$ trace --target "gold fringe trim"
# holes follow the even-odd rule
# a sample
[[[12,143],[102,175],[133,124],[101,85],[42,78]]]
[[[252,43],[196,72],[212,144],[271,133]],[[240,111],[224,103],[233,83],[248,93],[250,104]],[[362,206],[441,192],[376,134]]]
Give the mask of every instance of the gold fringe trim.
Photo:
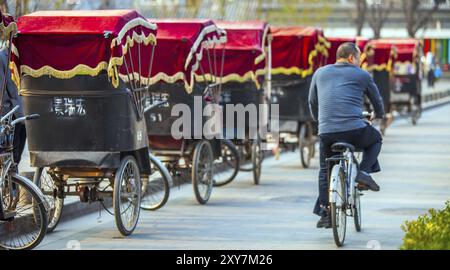
[[[0,28],[5,34],[5,40],[9,40],[10,34],[13,33],[13,34],[17,33],[18,27],[17,29],[17,24],[15,22],[11,22],[6,28],[2,21],[0,24]]]
[[[240,75],[236,73],[233,73],[225,76],[221,78],[217,76],[213,76],[210,74],[201,75],[195,74],[195,80],[199,82],[203,82],[205,81],[204,76],[210,79],[205,79],[208,81],[216,81],[222,83],[222,84],[233,81],[242,83],[250,80],[254,82],[256,84],[257,88],[260,88],[260,84],[256,78],[262,75],[265,75],[267,71],[266,69],[260,69],[255,72],[251,71],[249,71],[243,75]]]

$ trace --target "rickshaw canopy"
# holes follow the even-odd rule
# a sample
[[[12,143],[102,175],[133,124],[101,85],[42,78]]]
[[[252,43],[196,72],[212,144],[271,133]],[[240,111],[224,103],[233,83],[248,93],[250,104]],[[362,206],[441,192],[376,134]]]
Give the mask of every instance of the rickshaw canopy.
[[[416,73],[416,65],[419,59],[420,55],[420,44],[419,40],[415,39],[391,39],[385,41],[390,43],[394,45],[396,55],[394,65],[394,73],[399,75],[404,74],[402,75],[412,74]]]
[[[330,47],[328,51],[328,55],[327,64],[334,64],[336,61],[336,55],[338,47],[342,44],[347,42],[351,42],[356,44],[359,48],[362,53],[361,57],[365,59],[365,53],[364,55],[366,45],[369,41],[369,39],[362,37],[330,37],[326,39],[329,41],[331,46]]]
[[[222,56],[219,51],[223,50],[223,68],[221,79],[221,83],[253,81],[259,88],[260,84],[258,76],[264,75],[267,71],[267,65],[266,61],[267,47],[270,41],[270,30],[267,23],[260,21],[234,22],[219,21],[215,23],[221,28],[225,30],[227,34],[227,41],[224,45],[217,49],[218,51],[217,55]],[[207,74],[210,79],[212,74]],[[201,76],[196,77],[201,80]]]
[[[314,27],[271,27],[272,41],[272,75],[297,75],[302,78],[312,74],[317,68],[325,64],[325,61],[328,56],[328,49],[330,46],[329,42],[324,38],[322,30]]]
[[[20,76],[27,75],[34,77],[49,76],[61,79],[68,79],[78,75],[86,75],[95,76],[105,70],[116,88],[119,84],[119,76],[125,80],[130,79],[126,74],[132,73],[144,78],[148,77],[149,66],[151,62],[152,48],[156,41],[156,25],[149,22],[137,12],[133,10],[98,10],[92,11],[84,10],[82,11],[40,11],[20,17],[18,21],[18,27],[19,33],[13,42],[13,54],[11,66],[15,82],[20,85]],[[129,62],[134,62],[136,66],[127,70],[123,66],[124,58],[128,58]],[[139,62],[139,70],[137,66]]]
[[[180,19],[161,20],[153,19],[148,19],[149,21],[158,25],[158,35],[157,39],[158,45],[155,50],[155,55],[158,56],[154,63],[152,72],[151,83],[156,83],[162,81],[168,83],[174,83],[180,81],[184,82],[185,88],[188,92],[192,91],[194,80],[194,74],[199,68],[199,63],[204,56],[204,49],[214,47],[215,45],[226,41],[226,33],[221,29],[216,26],[212,20]]]
[[[394,62],[397,56],[396,53],[396,49],[392,41],[380,39],[378,40],[371,40],[367,45],[365,50],[366,58],[365,62],[363,64],[363,68],[369,71],[384,71],[391,72],[393,67]]]

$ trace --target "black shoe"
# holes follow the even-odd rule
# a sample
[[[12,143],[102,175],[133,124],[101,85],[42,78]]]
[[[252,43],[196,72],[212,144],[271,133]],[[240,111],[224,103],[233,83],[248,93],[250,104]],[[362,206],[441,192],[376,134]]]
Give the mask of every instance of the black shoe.
[[[380,190],[380,188],[370,175],[362,171],[359,171],[355,181],[358,183],[366,186],[371,190],[376,192]]]
[[[317,224],[317,228],[325,228],[327,229],[332,227],[331,223],[331,219],[329,215],[325,216],[322,216],[318,222]]]

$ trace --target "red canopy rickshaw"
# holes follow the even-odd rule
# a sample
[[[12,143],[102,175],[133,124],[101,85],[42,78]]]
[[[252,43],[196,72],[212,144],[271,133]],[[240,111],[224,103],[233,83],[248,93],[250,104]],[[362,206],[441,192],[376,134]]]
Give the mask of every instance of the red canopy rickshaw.
[[[279,104],[279,126],[281,134],[280,143],[285,146],[292,145],[293,142],[299,144],[301,162],[305,168],[309,166],[310,160],[314,155],[315,139],[315,135],[317,135],[317,128],[313,121],[309,110],[308,99],[310,82],[314,71],[325,64],[329,56],[328,51],[330,44],[323,36],[323,30],[312,27],[272,27],[271,29],[273,38],[272,43],[272,103]]]
[[[203,116],[203,108],[207,105],[216,102],[212,99],[208,99],[220,90],[220,84],[213,82],[199,82],[195,75],[196,73],[205,76],[206,72],[211,72],[208,76],[217,77],[221,69],[221,62],[211,58],[216,46],[225,41],[226,36],[224,31],[219,28],[210,20],[148,20],[158,25],[158,45],[154,53],[159,57],[155,60],[152,72],[150,92],[150,104],[165,102],[164,105],[149,112],[145,116],[148,126],[148,135],[150,148],[166,164],[174,177],[190,175],[196,198],[200,204],[204,204],[209,200],[213,184],[213,162],[221,156],[221,143],[218,137],[220,130],[208,130],[204,133],[203,127],[206,121],[218,122],[220,127],[220,119]],[[183,125],[183,131],[172,128],[183,119],[188,119]],[[177,108],[183,107],[189,111],[183,111],[181,116],[171,114],[173,110],[180,112]],[[207,71],[199,64],[202,59],[209,65]]]
[[[263,154],[261,145],[266,135],[261,135],[261,130],[268,126],[268,111],[263,108],[260,114],[259,105],[268,104],[270,93],[270,80],[266,80],[270,73],[271,64],[270,31],[267,23],[259,21],[231,22],[218,21],[217,25],[227,32],[227,42],[216,49],[218,55],[223,51],[223,70],[215,80],[222,82],[221,101],[224,113],[224,128],[225,138],[230,139],[238,148],[241,152],[241,158],[243,162],[251,161],[251,166],[241,165],[240,170],[253,171],[254,184],[259,184]],[[227,110],[230,106],[237,109],[236,105],[242,105],[248,109],[248,105],[257,107],[253,120],[250,114],[241,111],[244,115],[232,110]],[[204,77],[197,75],[199,80],[208,80],[215,77],[208,73]],[[220,183],[217,181],[216,185],[225,185],[234,179],[230,178]],[[229,118],[233,118],[235,125],[227,126]],[[202,61],[202,66],[206,68],[206,63]]]
[[[42,11],[23,16],[18,21],[19,33],[13,42],[12,71],[23,98],[25,112],[40,113],[40,119],[27,123],[28,143],[32,167],[37,167],[34,180],[51,202],[52,208],[50,213],[49,230],[53,230],[59,222],[65,196],[70,195],[79,196],[82,202],[98,201],[103,204],[105,199],[112,195],[116,224],[122,235],[129,235],[134,231],[139,217],[141,174],[146,175],[150,173],[148,143],[144,135],[147,129],[143,116],[144,104],[156,38],[156,25],[149,22],[135,11],[127,10],[97,11]]]
[[[388,114],[394,111],[401,113],[406,113],[411,115],[412,122],[414,125],[420,116],[421,108],[421,103],[420,94],[421,84],[420,80],[421,76],[420,61],[420,44],[417,40],[411,39],[383,39],[379,40],[374,40],[369,43],[366,49],[367,58],[363,68],[373,73],[374,79],[384,99],[385,110]],[[384,133],[385,126],[382,130]]]

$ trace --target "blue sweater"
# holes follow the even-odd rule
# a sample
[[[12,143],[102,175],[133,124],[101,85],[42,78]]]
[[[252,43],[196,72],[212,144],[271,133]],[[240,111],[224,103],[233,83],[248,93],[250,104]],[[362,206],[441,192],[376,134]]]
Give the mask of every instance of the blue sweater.
[[[377,118],[382,118],[384,115],[383,101],[378,89],[369,73],[351,64],[345,63],[336,63],[318,69],[313,76],[310,87],[309,98],[309,104],[311,113],[315,121],[319,122],[319,134],[341,132],[361,128],[366,126],[362,113],[363,112],[364,96],[367,95],[374,108],[375,114]]]

